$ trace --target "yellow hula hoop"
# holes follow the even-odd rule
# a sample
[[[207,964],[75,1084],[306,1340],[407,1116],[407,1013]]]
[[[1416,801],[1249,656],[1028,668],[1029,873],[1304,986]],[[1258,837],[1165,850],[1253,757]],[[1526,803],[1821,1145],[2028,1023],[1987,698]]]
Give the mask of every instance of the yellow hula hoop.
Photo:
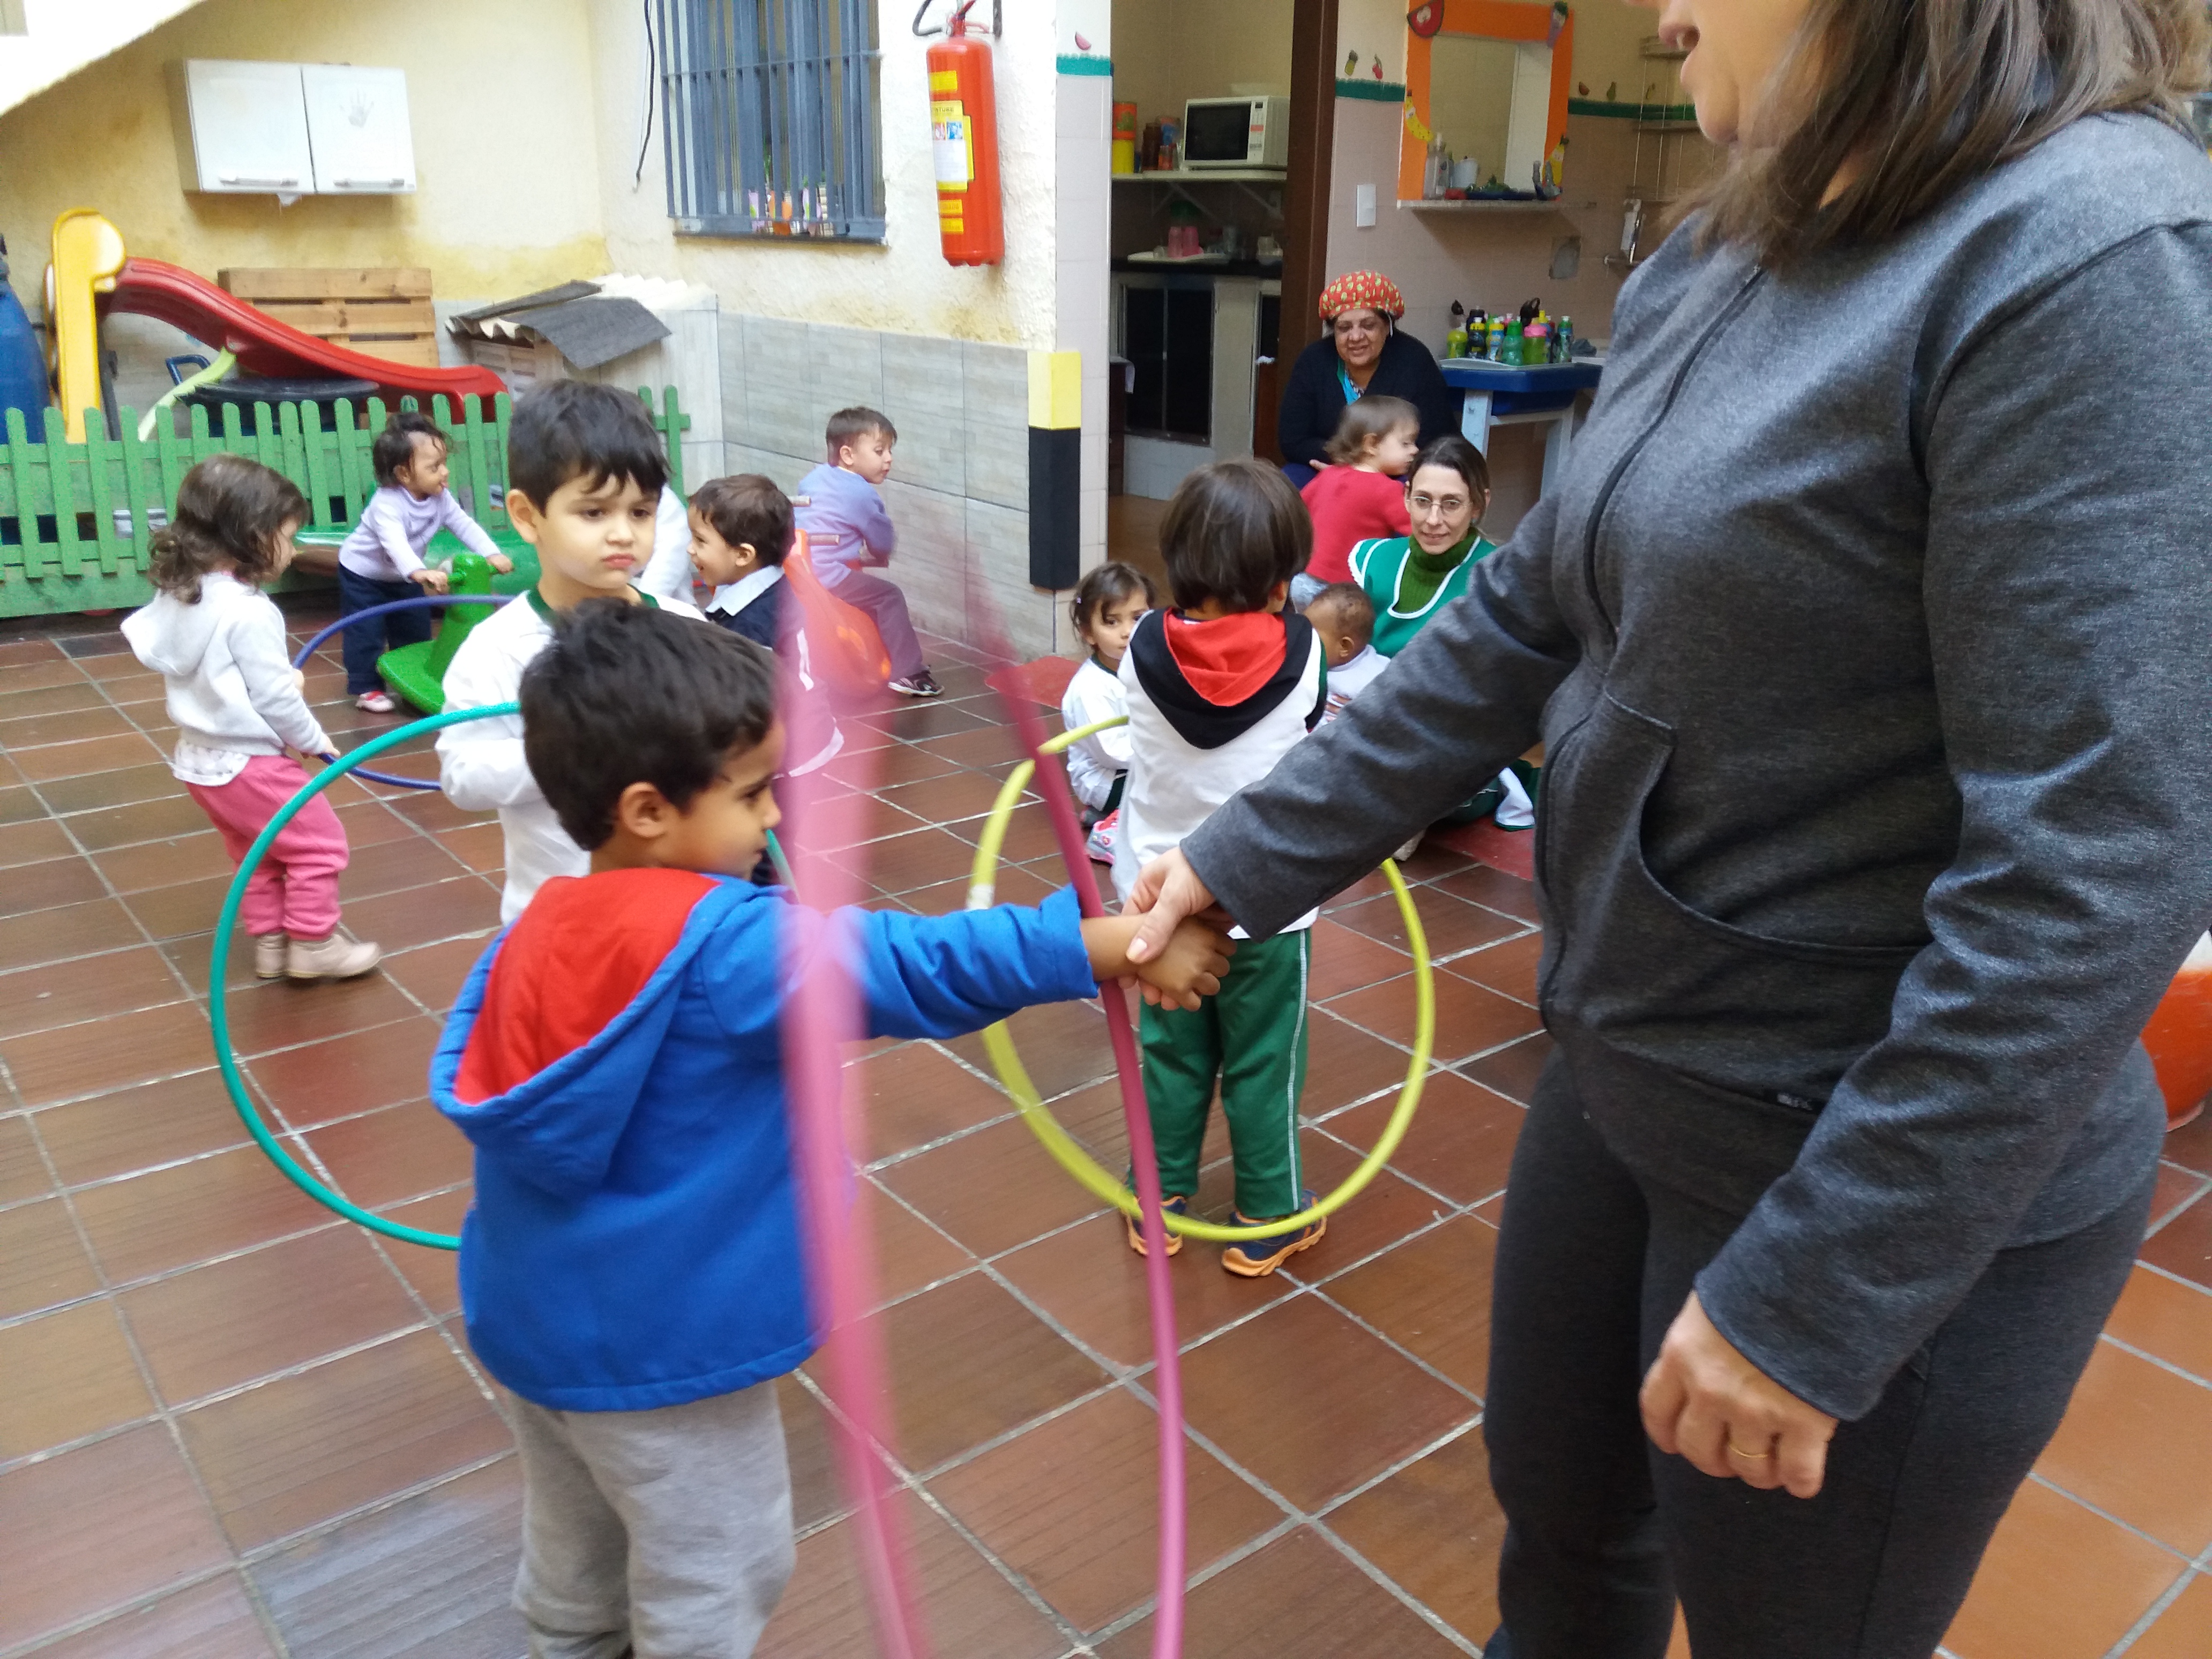
[[[1162,1217],[1168,1231],[1193,1238],[1225,1243],[1275,1235],[1331,1215],[1358,1194],[1391,1159],[1407,1131],[1422,1093],[1432,1050],[1435,1018],[1433,981],[1425,937],[1407,884],[1395,861],[1386,860],[1381,866],[1399,902],[1414,963],[1417,1024],[1411,1062],[1393,1113],[1372,1150],[1339,1187],[1297,1214],[1259,1226],[1224,1224],[1167,1213]],[[1044,1104],[1015,1048],[1007,1024],[1001,1021],[983,1031],[984,1044],[995,1069],[1025,1121],[1053,1158],[1092,1195],[1135,1218],[1139,1212],[1137,1196],[1094,1160],[1064,1129]],[[1036,761],[1024,760],[1006,779],[984,829],[973,867],[968,908],[986,908],[995,901],[995,875],[1012,809],[1035,774]],[[1126,723],[1126,717],[1115,717],[1060,734],[1038,747],[1038,756],[1057,754],[1081,738]]]

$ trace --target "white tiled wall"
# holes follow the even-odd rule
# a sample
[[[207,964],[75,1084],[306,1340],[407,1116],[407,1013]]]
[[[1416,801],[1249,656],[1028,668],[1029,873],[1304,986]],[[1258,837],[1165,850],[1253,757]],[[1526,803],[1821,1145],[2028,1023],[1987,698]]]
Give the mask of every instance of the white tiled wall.
[[[825,421],[836,409],[861,403],[887,414],[899,432],[895,469],[883,492],[900,538],[888,575],[903,589],[918,626],[957,639],[985,644],[999,635],[1022,656],[1048,653],[1059,647],[1059,600],[1028,586],[1028,402],[1026,353],[1019,348],[725,313],[721,333],[724,471],[763,472],[788,491],[822,459]],[[972,614],[971,599],[987,600],[991,615]]]

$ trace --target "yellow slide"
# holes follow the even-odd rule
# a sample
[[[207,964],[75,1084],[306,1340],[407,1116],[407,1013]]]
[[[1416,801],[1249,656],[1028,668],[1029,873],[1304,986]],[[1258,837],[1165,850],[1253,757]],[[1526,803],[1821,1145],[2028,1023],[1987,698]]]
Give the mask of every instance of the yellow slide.
[[[94,210],[78,208],[62,214],[52,227],[51,259],[46,276],[46,309],[58,397],[69,442],[84,442],[86,410],[101,407],[96,294],[112,291],[126,256],[122,237],[115,227]]]

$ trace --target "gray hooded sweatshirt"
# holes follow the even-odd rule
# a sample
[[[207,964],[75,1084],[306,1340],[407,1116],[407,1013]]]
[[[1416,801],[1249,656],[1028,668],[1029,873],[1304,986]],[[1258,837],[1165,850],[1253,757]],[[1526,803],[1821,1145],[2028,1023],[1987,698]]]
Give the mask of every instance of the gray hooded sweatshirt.
[[[1546,927],[1540,1006],[1583,1104],[1611,1149],[1638,1174],[1743,1218],[1697,1286],[1716,1326],[1769,1376],[1836,1416],[1862,1416],[2003,1248],[2063,1236],[2109,1213],[2150,1176],[2162,1115],[2138,1032],[2212,909],[2212,173],[2198,148],[2148,117],[2083,119],[1888,240],[1765,271],[1744,250],[1674,234],[1623,289],[1607,374],[1565,478],[1375,687],[1184,842],[1193,866],[1243,924],[1263,937],[1368,870],[1409,831],[1443,815],[1540,736],[1548,746],[1535,855]]]

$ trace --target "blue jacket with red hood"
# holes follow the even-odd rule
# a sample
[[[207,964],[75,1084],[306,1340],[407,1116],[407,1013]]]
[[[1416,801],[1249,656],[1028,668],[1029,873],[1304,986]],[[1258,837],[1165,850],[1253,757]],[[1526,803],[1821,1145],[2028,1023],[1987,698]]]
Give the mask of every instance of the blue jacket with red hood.
[[[737,1390],[795,1368],[811,1351],[817,1334],[804,1284],[786,1115],[780,1016],[796,962],[831,949],[846,956],[872,1036],[942,1037],[980,1028],[1028,1006],[1096,993],[1072,889],[1033,908],[1011,906],[934,918],[845,909],[826,917],[747,883],[672,870],[625,870],[550,881],[478,962],[453,1011],[431,1070],[434,1102],[475,1144],[475,1200],[462,1229],[460,1285],[470,1341],[491,1373],[521,1397],[555,1409],[606,1411],[658,1408]]]

